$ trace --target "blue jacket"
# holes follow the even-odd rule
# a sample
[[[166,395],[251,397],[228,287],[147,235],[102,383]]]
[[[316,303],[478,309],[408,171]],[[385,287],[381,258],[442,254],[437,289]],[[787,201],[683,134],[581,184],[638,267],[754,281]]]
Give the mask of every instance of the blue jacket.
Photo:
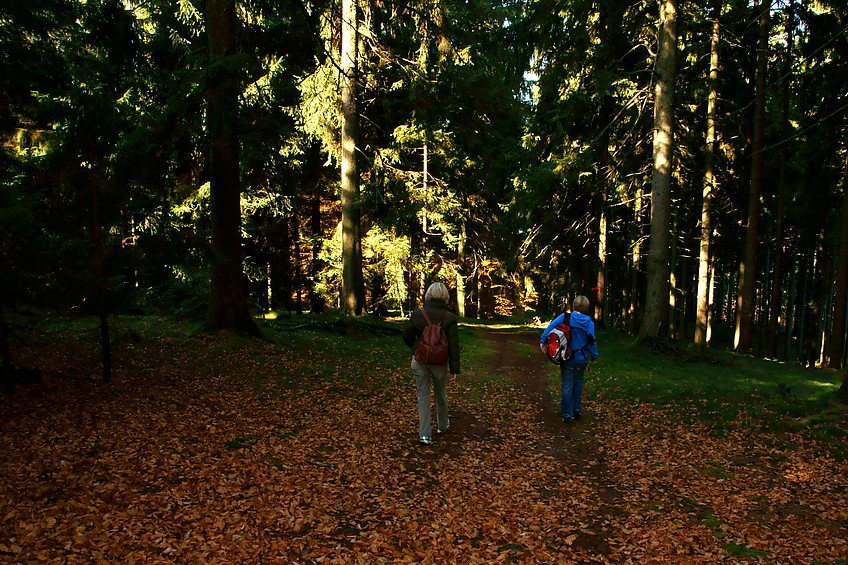
[[[595,339],[595,334],[594,323],[590,317],[579,312],[572,312],[567,322],[568,314],[564,313],[552,320],[540,337],[540,344],[546,343],[549,333],[560,324],[566,323],[572,327],[571,338],[572,336],[572,349],[575,355],[564,365],[585,365],[591,360],[597,360],[598,356],[597,343]],[[593,343],[588,344],[590,334],[593,338]]]

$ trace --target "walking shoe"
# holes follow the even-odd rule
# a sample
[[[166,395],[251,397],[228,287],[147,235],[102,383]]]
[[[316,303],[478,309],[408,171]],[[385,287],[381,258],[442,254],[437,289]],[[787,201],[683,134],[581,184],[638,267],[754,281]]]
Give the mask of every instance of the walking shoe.
[[[563,423],[569,424],[574,422],[574,418],[570,417],[566,417],[562,418],[562,420]]]
[[[440,434],[442,434],[446,432],[450,429],[450,420],[447,425],[444,429],[437,429],[437,433]]]
[[[430,438],[426,436],[421,436],[419,442],[422,445],[429,445],[431,442]]]
[[[574,420],[578,420],[581,419],[582,415],[582,412],[577,410],[576,409],[573,413],[573,416]]]

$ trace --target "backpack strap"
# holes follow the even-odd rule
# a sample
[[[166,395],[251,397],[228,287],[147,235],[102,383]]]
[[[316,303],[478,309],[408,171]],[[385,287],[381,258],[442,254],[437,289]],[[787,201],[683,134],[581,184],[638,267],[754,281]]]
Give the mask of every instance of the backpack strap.
[[[425,308],[424,307],[420,308],[422,312],[428,325],[432,325],[433,324],[428,315]],[[441,325],[442,322],[446,317],[448,313],[446,310],[438,321],[438,325]]]
[[[580,352],[588,362],[588,358],[585,352],[586,348],[595,343],[595,338],[585,330],[583,328],[572,326],[568,326],[573,329],[577,329],[581,331],[585,334],[586,338],[586,343],[585,341],[584,346],[579,349],[573,349],[574,353]]]

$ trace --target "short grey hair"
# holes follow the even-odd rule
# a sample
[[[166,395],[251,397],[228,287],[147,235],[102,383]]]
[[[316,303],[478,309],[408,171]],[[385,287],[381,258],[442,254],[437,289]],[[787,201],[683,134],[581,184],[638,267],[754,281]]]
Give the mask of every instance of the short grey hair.
[[[439,300],[446,303],[449,301],[450,296],[448,288],[441,282],[431,283],[425,294],[425,301],[435,300]]]

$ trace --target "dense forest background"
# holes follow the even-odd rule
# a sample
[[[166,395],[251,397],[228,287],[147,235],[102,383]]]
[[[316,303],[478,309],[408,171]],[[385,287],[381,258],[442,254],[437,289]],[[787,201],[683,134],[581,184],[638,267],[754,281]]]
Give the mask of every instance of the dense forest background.
[[[0,316],[4,367],[10,366],[9,343],[26,309],[99,316],[104,349],[109,347],[109,316],[155,309],[205,319],[210,326],[257,333],[253,317],[271,311],[409,312],[435,279],[450,285],[460,316],[549,316],[578,294],[590,296],[597,322],[651,339],[667,337],[837,368],[845,365],[848,268],[848,14],[837,0],[726,2],[535,0],[340,0],[32,0],[0,4]]]

